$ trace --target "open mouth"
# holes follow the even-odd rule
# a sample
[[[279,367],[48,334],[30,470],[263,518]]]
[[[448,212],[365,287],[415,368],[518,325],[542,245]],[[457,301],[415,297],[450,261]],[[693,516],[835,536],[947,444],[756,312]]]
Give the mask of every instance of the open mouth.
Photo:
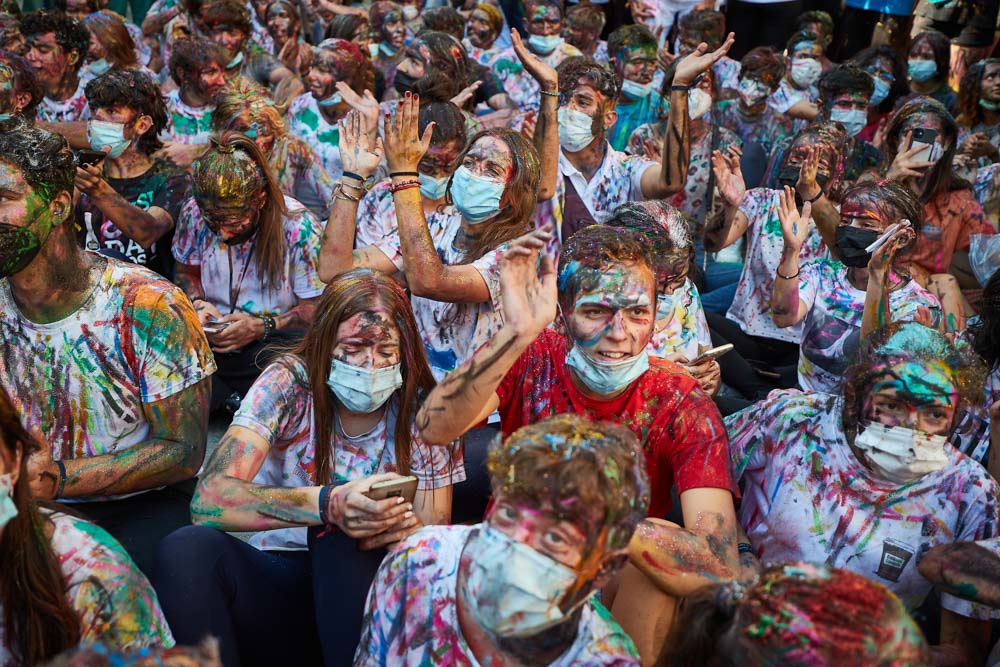
[[[596,358],[608,361],[619,361],[628,357],[628,353],[624,352],[598,351],[595,355]]]

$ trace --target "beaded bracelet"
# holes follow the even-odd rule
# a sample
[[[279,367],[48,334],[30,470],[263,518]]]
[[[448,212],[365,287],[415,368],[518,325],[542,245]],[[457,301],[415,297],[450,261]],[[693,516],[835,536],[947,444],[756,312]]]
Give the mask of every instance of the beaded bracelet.
[[[559,91],[548,91],[542,90],[540,92],[542,95],[559,98],[561,94]]]
[[[420,187],[420,180],[411,180],[409,181],[405,181],[394,185],[390,187],[390,192],[394,194],[400,191],[416,187]]]
[[[262,320],[264,325],[264,333],[261,340],[264,341],[268,340],[273,333],[276,327],[276,323],[274,318],[266,315],[257,315]]]
[[[322,525],[329,525],[328,508],[328,500],[332,485],[325,485],[321,487],[319,495],[318,507],[320,520]]]

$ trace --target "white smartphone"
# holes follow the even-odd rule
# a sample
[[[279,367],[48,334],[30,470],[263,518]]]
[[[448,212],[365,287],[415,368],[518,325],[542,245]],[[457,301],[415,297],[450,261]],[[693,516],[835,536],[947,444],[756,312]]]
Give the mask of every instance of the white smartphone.
[[[689,365],[699,365],[709,360],[714,360],[734,349],[734,345],[728,343],[723,345],[706,350],[697,356]]]
[[[206,333],[210,333],[215,334],[221,332],[231,324],[230,322],[210,322],[203,325],[203,329]]]

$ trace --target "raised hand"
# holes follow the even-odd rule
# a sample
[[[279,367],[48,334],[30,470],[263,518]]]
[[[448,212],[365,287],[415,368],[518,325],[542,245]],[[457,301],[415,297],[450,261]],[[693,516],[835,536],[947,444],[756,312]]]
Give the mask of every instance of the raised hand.
[[[795,203],[795,193],[791,187],[786,186],[779,194],[778,214],[785,247],[797,253],[805,242],[809,228],[809,221],[811,214],[811,203],[805,202],[801,216]]]
[[[519,335],[535,337],[555,319],[557,298],[555,261],[553,255],[542,251],[553,239],[553,226],[548,224],[518,238],[511,242],[501,258],[500,271],[503,310],[507,324]]]
[[[345,82],[339,81],[335,85],[336,90],[340,93],[344,102],[363,115],[365,119],[366,128],[370,136],[374,136],[377,132],[380,108],[378,102],[369,90],[365,89],[360,96],[356,93]]]
[[[811,146],[801,167],[798,181],[796,186],[796,190],[803,199],[813,199],[818,195],[821,189],[817,181],[817,177],[821,152],[819,146]]]
[[[671,53],[666,46],[659,48],[657,55],[657,67],[662,71],[666,72],[670,67],[677,57],[676,55]]]
[[[916,154],[924,150],[924,146],[912,147],[912,131],[907,131],[896,155],[886,174],[886,178],[891,181],[904,181],[911,178],[919,178],[923,176],[927,168],[934,166],[933,162],[920,161],[915,159]],[[906,146],[905,151],[902,146]]]
[[[700,43],[694,52],[680,59],[676,66],[673,82],[677,86],[690,86],[698,76],[707,70],[726,54],[735,41],[734,33],[730,32],[724,44],[718,49],[708,54],[708,45],[704,42]]]
[[[385,153],[390,172],[415,172],[420,160],[426,152],[430,144],[434,123],[428,124],[421,136],[418,131],[419,96],[408,92],[400,102],[394,118],[386,113],[383,130]]]
[[[746,191],[745,183],[740,166],[740,159],[738,153],[730,150],[724,155],[716,149],[711,158],[712,166],[720,193],[730,207],[735,208],[739,206]]]
[[[536,80],[543,91],[555,91],[558,87],[558,76],[555,69],[542,61],[525,47],[521,37],[516,29],[511,29],[511,37],[514,50],[527,72]]]
[[[468,101],[472,99],[475,93],[482,84],[482,81],[476,80],[468,86],[464,88],[452,98],[449,101],[457,106],[457,107],[462,108]]]
[[[878,248],[873,252],[868,264],[869,273],[883,274],[892,263],[897,253],[915,239],[915,233],[910,224],[906,223],[898,229]]]
[[[339,147],[343,171],[357,174],[366,178],[376,170],[382,158],[383,151],[381,139],[368,131],[366,120],[358,111],[351,110],[339,123]]]

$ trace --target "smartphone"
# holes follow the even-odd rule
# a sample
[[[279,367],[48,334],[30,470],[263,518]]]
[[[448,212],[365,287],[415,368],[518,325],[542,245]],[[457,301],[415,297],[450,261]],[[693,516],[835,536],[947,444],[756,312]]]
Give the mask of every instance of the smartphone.
[[[232,322],[217,322],[213,321],[203,325],[203,331],[214,334],[222,331],[229,326]]]
[[[408,502],[412,502],[414,498],[417,487],[418,478],[412,475],[405,477],[376,483],[372,485],[366,495],[371,499],[376,501],[394,497],[401,497]]]
[[[728,343],[723,345],[706,350],[697,356],[689,365],[699,365],[707,361],[717,359],[735,348],[733,344]]]
[[[81,149],[76,152],[76,162],[78,166],[87,165],[94,165],[106,159],[107,155],[105,152],[88,149]]]
[[[913,156],[915,160],[927,162],[936,162],[941,156],[941,148],[936,142],[938,132],[934,129],[924,128],[913,128],[912,135],[911,148],[921,146],[922,150]]]

